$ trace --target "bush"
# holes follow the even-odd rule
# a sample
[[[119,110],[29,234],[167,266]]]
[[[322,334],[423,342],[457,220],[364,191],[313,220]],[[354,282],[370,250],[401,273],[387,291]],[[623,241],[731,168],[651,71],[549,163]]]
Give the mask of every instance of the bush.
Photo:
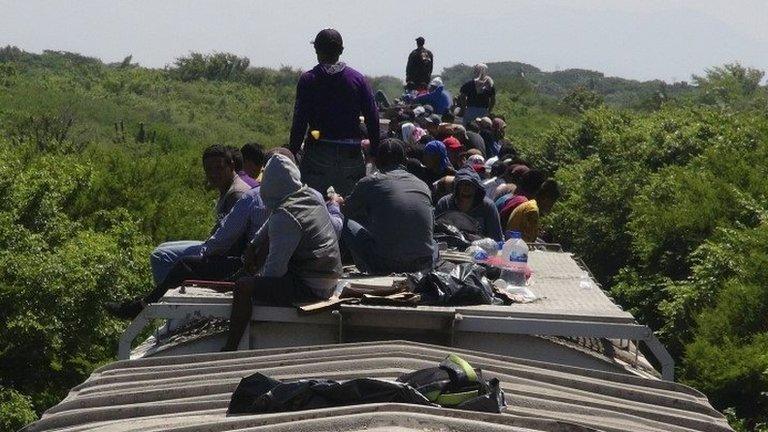
[[[13,432],[34,421],[37,417],[33,409],[29,398],[14,390],[0,386],[0,432]]]

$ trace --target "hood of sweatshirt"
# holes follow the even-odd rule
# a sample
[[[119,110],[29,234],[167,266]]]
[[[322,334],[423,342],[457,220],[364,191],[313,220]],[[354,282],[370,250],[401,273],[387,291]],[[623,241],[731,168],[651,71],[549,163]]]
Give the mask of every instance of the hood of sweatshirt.
[[[325,75],[334,75],[340,73],[346,69],[346,64],[343,62],[338,62],[333,64],[324,64],[322,63],[317,65],[315,69],[316,72],[321,72]]]
[[[304,187],[302,183],[299,168],[289,159],[282,155],[278,154],[271,157],[266,164],[262,179],[260,193],[263,201],[266,207],[271,210],[276,209],[289,196]]]
[[[459,183],[467,182],[471,183],[476,189],[475,200],[476,204],[483,200],[485,196],[485,189],[483,186],[480,176],[470,167],[464,167],[456,172],[453,184],[453,193],[455,198]]]

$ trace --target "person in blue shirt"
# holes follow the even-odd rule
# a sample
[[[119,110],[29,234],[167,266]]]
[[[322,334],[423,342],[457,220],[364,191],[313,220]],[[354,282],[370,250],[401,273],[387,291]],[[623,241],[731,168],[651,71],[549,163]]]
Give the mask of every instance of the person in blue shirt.
[[[215,231],[201,246],[198,254],[183,256],[174,265],[163,280],[156,284],[155,288],[145,296],[122,302],[108,302],[105,307],[108,312],[117,318],[133,319],[142,311],[147,304],[157,302],[170,289],[178,286],[186,279],[203,279],[220,280],[228,278],[238,272],[242,266],[241,256],[248,242],[267,221],[269,213],[260,195],[260,186],[258,186],[246,192],[234,205],[231,210],[223,219]]]
[[[434,113],[441,116],[447,112],[448,112],[452,99],[450,93],[446,91],[441,78],[436,76],[429,84],[429,92],[413,99],[413,102],[423,105],[427,104],[432,106],[434,110]]]

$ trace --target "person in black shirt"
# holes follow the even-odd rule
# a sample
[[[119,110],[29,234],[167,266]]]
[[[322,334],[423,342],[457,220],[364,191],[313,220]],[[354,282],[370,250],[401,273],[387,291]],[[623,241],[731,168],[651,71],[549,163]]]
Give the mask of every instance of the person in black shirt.
[[[431,79],[431,75],[433,70],[433,56],[432,52],[424,48],[425,39],[421,37],[416,38],[417,48],[409,54],[406,70],[406,82],[408,89],[426,88]]]
[[[493,80],[487,73],[488,67],[484,64],[478,64],[473,67],[475,78],[467,82],[460,88],[459,105],[463,108],[465,125],[477,118],[488,116],[495,104],[495,88]]]

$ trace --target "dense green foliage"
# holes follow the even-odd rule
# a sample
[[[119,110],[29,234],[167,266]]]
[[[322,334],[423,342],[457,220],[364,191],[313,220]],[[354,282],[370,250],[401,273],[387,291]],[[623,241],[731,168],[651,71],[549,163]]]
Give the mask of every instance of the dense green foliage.
[[[48,52],[36,56],[13,48],[0,49],[0,430],[14,430],[56,402],[100,364],[113,360],[124,323],[110,319],[101,308],[103,302],[144,291],[150,283],[147,254],[156,243],[169,239],[202,238],[211,224],[214,193],[205,190],[199,157],[202,148],[212,143],[239,145],[253,139],[271,147],[286,143],[298,70],[253,68],[246,59],[227,54],[189,54],[167,70],[145,69],[131,63],[131,57],[112,65],[72,53]],[[735,65],[713,68],[689,84],[641,83],[578,70],[548,73],[521,63],[489,64],[499,90],[497,109],[508,120],[510,138],[529,161],[553,174],[563,185],[564,197],[546,219],[550,236],[583,257],[603,285],[640,320],[657,330],[678,361],[680,379],[706,392],[718,409],[728,410],[734,424],[745,431],[768,419],[768,275],[768,124],[766,89],[760,85],[761,72]],[[443,76],[452,91],[471,74],[469,67],[461,65],[444,70]],[[392,77],[371,78],[374,87],[396,97],[400,83]]]
[[[551,103],[561,100],[575,89],[580,87],[591,91],[603,97],[607,104],[614,107],[646,109],[655,99],[682,96],[690,93],[695,89],[685,82],[669,84],[658,80],[644,82],[614,77],[607,77],[601,72],[579,69],[570,69],[552,72],[546,72],[528,64],[517,62],[496,62],[487,64],[489,68],[488,74],[494,79],[498,88],[518,93],[528,91],[535,92],[540,101]],[[444,81],[449,88],[457,90],[461,85],[472,77],[472,66],[460,64],[445,69],[442,74]]]
[[[7,431],[15,431],[36,419],[37,417],[28,398],[14,390],[0,387],[0,430]]]
[[[548,168],[564,184],[565,196],[547,219],[550,234],[568,249],[578,252],[616,299],[641,321],[655,328],[678,361],[680,379],[707,393],[717,408],[732,407],[735,415],[748,418],[743,422],[747,430],[768,419],[768,279],[765,270],[768,260],[768,122],[765,88],[759,87],[750,93],[738,91],[714,102],[705,90],[693,102],[669,103],[653,113],[623,112],[602,108],[587,111],[574,123],[553,127],[528,143],[523,153],[537,165]],[[710,73],[707,80],[737,80],[732,76],[722,77]]]
[[[59,401],[71,387],[79,383],[97,366],[114,359],[117,340],[125,323],[108,318],[101,304],[145,291],[150,282],[147,258],[152,246],[167,239],[204,238],[212,222],[215,194],[205,191],[200,160],[201,149],[214,142],[237,144],[256,139],[272,147],[287,137],[295,72],[269,72],[269,78],[258,85],[235,82],[180,81],[177,71],[150,70],[122,64],[108,67],[98,61],[73,54],[48,52],[36,56],[8,48],[0,51],[0,66],[4,70],[0,101],[0,385],[29,396],[37,414]],[[0,416],[7,425],[28,422],[28,402],[17,393],[2,393],[10,408]]]

